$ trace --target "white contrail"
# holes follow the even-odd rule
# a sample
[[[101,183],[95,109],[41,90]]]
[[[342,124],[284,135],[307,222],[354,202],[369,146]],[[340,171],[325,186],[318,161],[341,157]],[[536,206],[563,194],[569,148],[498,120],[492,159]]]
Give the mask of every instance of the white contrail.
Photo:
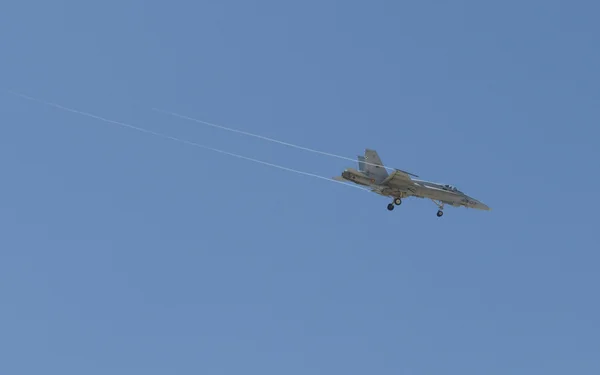
[[[353,185],[315,174],[301,171],[290,168],[248,157],[213,148],[196,143],[149,130],[119,121],[112,120],[89,113],[70,108],[57,104],[39,99],[23,94],[8,90],[6,90],[10,93],[17,96],[62,110],[96,119],[105,122],[121,126],[174,141],[223,154],[272,167],[291,172],[328,181],[337,183],[359,189],[369,191],[369,190],[356,185]]]
[[[181,118],[224,130],[257,138],[268,141],[287,146],[311,152],[333,157],[356,162],[357,160],[351,158],[306,147],[282,141],[252,133],[235,129],[212,123],[187,116],[172,112],[156,108],[152,108],[152,110],[158,112]],[[375,166],[379,166],[381,165],[364,161],[364,164]],[[395,168],[380,166],[389,170],[395,170]],[[406,172],[407,173],[417,177],[416,175]]]

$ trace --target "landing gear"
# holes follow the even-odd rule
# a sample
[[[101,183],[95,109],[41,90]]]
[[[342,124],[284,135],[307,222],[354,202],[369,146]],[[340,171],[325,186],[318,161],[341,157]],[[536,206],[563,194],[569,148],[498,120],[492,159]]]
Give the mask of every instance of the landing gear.
[[[393,202],[388,204],[387,207],[388,210],[391,211],[393,210],[395,205],[399,205],[398,206],[402,204],[402,202],[401,198],[395,197],[397,198],[394,198]]]
[[[437,217],[441,217],[443,216],[443,212],[444,204],[443,202],[439,202],[439,203],[432,199],[431,200],[438,206],[439,210],[437,212]]]

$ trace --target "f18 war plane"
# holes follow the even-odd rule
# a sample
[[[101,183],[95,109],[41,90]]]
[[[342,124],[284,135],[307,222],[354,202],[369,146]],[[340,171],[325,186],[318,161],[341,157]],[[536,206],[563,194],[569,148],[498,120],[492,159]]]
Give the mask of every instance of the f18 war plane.
[[[393,202],[388,204],[387,209],[392,211],[395,205],[400,205],[403,198],[413,197],[430,199],[438,206],[437,217],[443,216],[444,205],[447,204],[456,207],[464,207],[482,210],[492,210],[487,205],[467,195],[452,185],[435,183],[412,178],[417,176],[408,172],[396,169],[389,175],[376,150],[366,149],[363,156],[358,156],[358,170],[348,168],[342,172],[341,176],[334,177],[335,180],[344,182],[348,181],[368,187],[372,191],[380,195],[393,198]]]

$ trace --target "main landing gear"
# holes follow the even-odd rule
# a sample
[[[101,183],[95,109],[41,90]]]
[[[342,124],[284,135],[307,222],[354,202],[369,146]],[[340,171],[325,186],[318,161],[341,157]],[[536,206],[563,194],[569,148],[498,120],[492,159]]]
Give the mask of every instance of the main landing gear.
[[[395,198],[393,202],[388,204],[387,207],[388,210],[391,211],[394,209],[394,205],[400,205],[402,202],[403,201],[399,198]]]
[[[437,217],[441,217],[443,216],[443,212],[444,204],[443,202],[439,202],[439,203],[432,199],[431,200],[438,206],[439,210],[437,212]]]

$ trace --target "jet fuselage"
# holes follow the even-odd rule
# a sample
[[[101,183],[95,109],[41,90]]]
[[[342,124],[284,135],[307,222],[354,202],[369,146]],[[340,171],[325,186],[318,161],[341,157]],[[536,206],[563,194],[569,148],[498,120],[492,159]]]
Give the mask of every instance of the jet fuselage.
[[[340,174],[343,179],[353,183],[371,188],[375,192],[382,195],[397,198],[405,198],[410,196],[435,200],[454,206],[463,206],[476,209],[485,210],[491,210],[488,206],[450,185],[415,179],[406,180],[401,182],[395,181],[388,184],[382,185],[374,178],[352,168],[348,168]]]

